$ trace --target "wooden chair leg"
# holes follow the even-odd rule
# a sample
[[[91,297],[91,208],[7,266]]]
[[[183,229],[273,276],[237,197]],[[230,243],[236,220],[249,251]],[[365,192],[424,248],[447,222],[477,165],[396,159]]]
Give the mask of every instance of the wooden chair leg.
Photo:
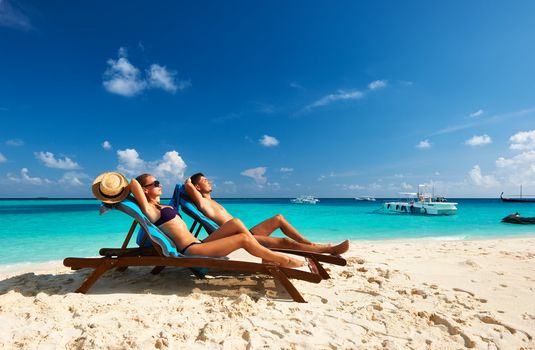
[[[330,275],[328,273],[317,259],[313,256],[308,256],[307,261],[311,264],[312,264],[311,268],[314,272],[319,274],[322,278],[323,279],[330,279]]]
[[[105,258],[102,262],[88,277],[76,291],[76,292],[85,294],[98,279],[107,271],[113,268],[117,261],[113,261]]]
[[[156,266],[156,268],[155,266],[151,272],[152,274],[156,275],[160,273],[165,267],[166,266]]]
[[[286,290],[290,295],[294,301],[301,303],[307,303],[299,292],[283,272],[275,266],[267,266],[266,268],[271,275],[283,285]]]

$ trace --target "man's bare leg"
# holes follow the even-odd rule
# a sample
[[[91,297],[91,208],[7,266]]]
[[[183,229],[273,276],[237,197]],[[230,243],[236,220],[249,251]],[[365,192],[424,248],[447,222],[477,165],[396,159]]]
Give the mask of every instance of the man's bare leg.
[[[347,240],[337,245],[313,244],[314,245],[303,243],[301,243],[288,238],[283,238],[266,236],[254,235],[257,241],[262,245],[268,248],[273,248],[290,249],[301,250],[316,253],[325,253],[337,255],[345,253],[349,248],[349,241]]]
[[[250,231],[256,236],[268,236],[276,230],[279,229],[288,237],[292,239],[297,242],[309,245],[313,245],[313,243],[302,236],[281,214],[277,214],[253,227]]]
[[[220,257],[225,256],[238,249],[243,248],[252,255],[260,258],[264,261],[272,262],[285,267],[298,267],[303,266],[303,261],[280,253],[274,252],[263,246],[256,241],[250,233],[240,232],[235,233],[235,234],[211,241],[193,245],[187,250],[187,255],[200,255]]]

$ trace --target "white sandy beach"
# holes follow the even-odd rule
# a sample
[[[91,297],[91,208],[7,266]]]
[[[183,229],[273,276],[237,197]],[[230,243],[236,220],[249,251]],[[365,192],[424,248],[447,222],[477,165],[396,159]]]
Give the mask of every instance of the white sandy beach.
[[[535,238],[510,238],[490,240],[454,241],[418,240],[353,242],[347,257],[348,267],[325,265],[333,278],[317,284],[293,281],[308,303],[293,303],[282,287],[277,285],[268,276],[242,276],[235,274],[201,280],[194,278],[185,270],[167,268],[158,276],[151,275],[148,268],[132,268],[123,273],[114,271],[103,276],[87,295],[73,293],[90,270],[70,271],[59,263],[20,266],[15,270],[0,270],[0,348],[47,349],[148,349],[152,348],[269,349],[457,349],[466,347],[480,349],[535,349]]]

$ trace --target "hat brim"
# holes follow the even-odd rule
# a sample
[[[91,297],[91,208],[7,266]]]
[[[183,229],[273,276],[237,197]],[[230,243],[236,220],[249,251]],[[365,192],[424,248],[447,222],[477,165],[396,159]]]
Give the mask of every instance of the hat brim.
[[[111,204],[117,203],[125,199],[129,195],[130,191],[130,185],[128,180],[123,174],[116,172],[105,172],[96,177],[92,185],[92,190],[93,194],[96,198],[104,203]],[[109,175],[114,174],[121,177],[123,185],[125,184],[121,191],[116,195],[110,196],[104,193],[100,190],[100,186],[101,182],[104,178],[104,177]]]
[[[108,196],[104,194],[100,191],[100,182],[99,182],[92,184],[92,190],[94,197],[104,203],[110,204],[114,204],[120,202],[126,198],[130,193],[130,185],[125,186],[120,193],[112,197]]]

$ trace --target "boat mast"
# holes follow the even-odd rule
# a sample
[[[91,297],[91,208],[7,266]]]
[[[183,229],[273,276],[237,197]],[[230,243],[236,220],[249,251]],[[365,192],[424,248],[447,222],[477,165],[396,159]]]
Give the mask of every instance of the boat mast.
[[[520,199],[522,199],[522,185],[520,185]]]

